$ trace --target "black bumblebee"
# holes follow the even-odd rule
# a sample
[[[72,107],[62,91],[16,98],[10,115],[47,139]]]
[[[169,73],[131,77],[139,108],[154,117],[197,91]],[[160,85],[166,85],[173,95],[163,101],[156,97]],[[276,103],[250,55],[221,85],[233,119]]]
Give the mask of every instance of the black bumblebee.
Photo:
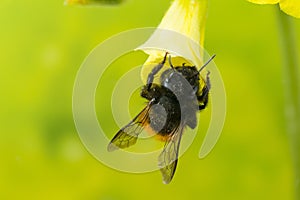
[[[200,75],[201,70],[216,56],[211,57],[201,68],[198,72],[196,66],[186,66],[183,62],[182,66],[173,66],[171,62],[171,56],[169,56],[169,60],[170,68],[164,71],[160,77],[160,84],[153,83],[154,77],[162,68],[166,62],[168,53],[166,53],[161,63],[160,63],[154,67],[148,76],[147,83],[142,89],[140,95],[149,101],[144,109],[128,124],[118,131],[109,144],[107,150],[112,151],[121,148],[126,148],[135,144],[140,133],[145,129],[149,129],[157,134],[165,143],[164,148],[158,159],[158,165],[162,174],[164,183],[168,184],[172,179],[175,172],[179,153],[179,148],[182,134],[186,125],[192,129],[194,129],[197,125],[197,111],[203,109],[207,106],[210,87],[209,71],[207,74],[205,81]]]

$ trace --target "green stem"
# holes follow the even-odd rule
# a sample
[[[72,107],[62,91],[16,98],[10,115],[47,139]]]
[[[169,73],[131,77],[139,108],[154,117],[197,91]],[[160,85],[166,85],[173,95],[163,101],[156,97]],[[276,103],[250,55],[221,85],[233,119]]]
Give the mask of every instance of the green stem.
[[[295,185],[296,199],[300,200],[300,72],[297,48],[296,39],[296,35],[293,24],[292,17],[289,16],[282,12],[278,9],[279,35],[280,40],[280,44],[283,63],[283,80],[285,95],[286,117],[287,123],[287,130],[289,135],[292,153],[293,160],[295,169]]]

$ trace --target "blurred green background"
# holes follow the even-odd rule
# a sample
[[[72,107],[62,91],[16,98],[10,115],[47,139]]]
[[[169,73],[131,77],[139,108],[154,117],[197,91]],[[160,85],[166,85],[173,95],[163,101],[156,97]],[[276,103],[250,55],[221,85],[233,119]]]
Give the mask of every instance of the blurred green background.
[[[0,84],[0,150],[1,163],[0,168],[0,199],[96,199],[103,200],[126,199],[224,199],[293,199],[293,168],[285,126],[281,58],[278,42],[278,27],[276,21],[276,6],[260,6],[243,1],[226,1],[210,0],[207,24],[205,46],[209,53],[218,55],[215,61],[223,77],[227,95],[227,116],[224,130],[218,143],[210,155],[202,160],[198,160],[198,154],[204,135],[199,134],[191,147],[181,158],[173,181],[168,185],[163,185],[159,171],[143,174],[129,174],[116,171],[105,166],[91,156],[80,141],[74,126],[72,115],[72,90],[77,71],[84,59],[93,48],[110,36],[129,29],[143,27],[153,27],[159,24],[171,1],[167,0],[130,0],[117,7],[65,7],[62,0],[42,1],[20,1],[0,0],[0,51]],[[146,55],[139,53],[120,68],[124,74],[131,67],[144,62]],[[106,116],[107,104],[97,105],[98,115]],[[113,123],[107,125],[113,132],[110,136],[119,128]],[[298,36],[300,32],[300,21],[294,20]]]

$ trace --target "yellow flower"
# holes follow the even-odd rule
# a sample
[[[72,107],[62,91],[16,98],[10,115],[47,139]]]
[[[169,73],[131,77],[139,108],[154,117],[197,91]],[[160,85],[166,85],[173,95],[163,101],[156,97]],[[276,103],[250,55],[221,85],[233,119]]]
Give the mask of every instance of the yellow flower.
[[[65,3],[65,5],[82,4],[83,5],[87,3],[87,1],[85,0],[66,0]]]
[[[279,4],[281,10],[290,15],[294,17],[300,18],[300,0],[247,0],[250,2],[260,4]]]
[[[175,0],[167,11],[158,27],[151,36],[144,44],[137,48],[137,50],[142,50],[149,55],[149,56],[142,69],[141,76],[144,83],[153,66],[161,62],[164,56],[166,51],[168,51],[172,57],[172,64],[175,65],[180,66],[184,63],[191,65],[195,65],[199,68],[202,64],[203,54],[203,50],[198,48],[203,46],[204,38],[204,33],[207,9],[207,0]],[[153,47],[160,48],[158,49],[153,49]],[[174,52],[174,49],[178,49],[179,50]],[[167,63],[165,67],[169,67]]]

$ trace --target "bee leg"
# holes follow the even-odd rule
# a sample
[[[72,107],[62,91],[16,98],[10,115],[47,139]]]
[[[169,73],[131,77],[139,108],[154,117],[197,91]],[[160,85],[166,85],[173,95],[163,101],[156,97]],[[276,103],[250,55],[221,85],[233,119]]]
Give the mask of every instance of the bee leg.
[[[170,66],[174,71],[174,67],[171,61],[171,54],[169,57],[169,62]]]
[[[153,100],[155,101],[160,95],[160,86],[154,83],[149,89],[148,86],[148,85],[143,86],[140,93],[140,96],[150,101]]]
[[[206,108],[208,101],[208,95],[204,95],[206,96],[202,97],[202,101],[200,105],[199,106],[199,110],[202,110]]]
[[[147,89],[149,90],[151,86],[154,79],[155,74],[157,74],[161,69],[164,65],[165,64],[168,53],[167,51],[164,57],[163,61],[153,68],[151,72],[149,74],[147,80]]]
[[[206,77],[206,84],[208,88],[209,91],[211,87],[210,79],[209,74],[210,76],[210,71],[208,71]]]
[[[199,106],[199,110],[203,110],[207,105],[208,101],[208,96],[209,96],[208,94],[211,87],[210,79],[209,75],[210,73],[209,70],[206,76],[206,84],[203,89],[202,92],[201,96],[198,96],[198,100],[201,104]]]

